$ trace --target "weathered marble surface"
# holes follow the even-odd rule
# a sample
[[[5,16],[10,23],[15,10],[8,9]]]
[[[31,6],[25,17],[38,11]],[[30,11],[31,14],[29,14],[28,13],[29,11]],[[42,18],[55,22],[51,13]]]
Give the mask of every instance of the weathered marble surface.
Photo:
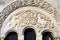
[[[53,14],[51,14],[43,10],[43,9],[40,8],[37,8],[37,7],[32,7],[33,6],[23,7],[23,8],[19,8],[19,10],[18,9],[13,12],[7,18],[4,23],[1,30],[1,36],[3,36],[4,37],[6,33],[8,32],[9,30],[17,30],[18,33],[18,35],[19,33],[22,33],[22,30],[26,27],[26,28],[30,28],[32,26],[32,28],[34,28],[37,34],[37,36],[39,36],[39,37],[37,37],[38,39],[37,40],[39,39],[39,37],[41,38],[41,33],[42,33],[42,30],[50,29],[51,31],[54,34],[54,38],[56,38],[56,37],[58,34],[57,34],[58,31],[57,31],[57,26],[56,26],[57,24],[54,23],[57,22],[54,20],[54,17]],[[5,29],[3,30],[3,29]],[[55,21],[55,22],[54,22]],[[48,30],[49,31],[49,30]],[[21,31],[21,32],[20,32]],[[40,35],[40,36],[39,35]],[[40,40],[41,40],[41,39]]]
[[[46,11],[51,14],[55,17],[56,17],[57,11],[54,7],[51,7],[53,6],[48,3],[42,0],[27,0],[21,1],[23,0],[18,1],[18,0],[14,2],[9,5],[0,12],[0,26],[1,28],[2,24],[8,15],[15,10],[21,7],[32,6],[38,7],[45,10]]]
[[[41,30],[44,28],[45,29],[45,28],[49,28],[53,30],[57,33],[58,33],[57,35],[59,36],[59,31],[58,32],[59,28],[58,27],[59,27],[59,22],[60,20],[58,20],[59,18],[57,16],[59,14],[58,10],[50,4],[47,2],[43,0],[17,0],[13,2],[3,9],[0,13],[0,29],[2,27],[2,29],[4,28],[4,30],[2,30],[2,34],[4,34],[7,29],[6,28],[15,28],[18,29],[20,31],[20,29],[18,29],[19,27],[22,27],[23,25],[26,25],[26,26],[30,25],[31,26],[33,25],[38,28],[37,30],[40,30],[37,32],[38,36],[39,36],[38,32],[41,32]],[[6,19],[11,13],[20,8],[31,6],[30,7],[35,7],[39,9],[39,8],[45,11],[45,12],[47,12],[48,14],[51,15],[52,18],[55,19],[55,22],[52,21],[52,19],[49,16],[42,14],[42,12],[37,12],[37,11],[33,10],[33,8],[32,8],[32,10],[23,10],[23,11],[16,14],[11,17],[11,16],[9,21],[7,20],[8,21],[6,25],[3,25],[3,24],[5,21]],[[39,20],[43,20],[43,22],[40,23],[38,22]],[[60,38],[60,37],[54,37],[57,40],[57,39],[60,40],[59,38]],[[57,26],[55,26],[55,24],[54,24],[56,22],[56,24]],[[5,27],[8,26],[8,27]],[[39,18],[41,18],[39,19]],[[31,20],[33,20],[31,21]],[[5,26],[3,27],[3,26]],[[17,28],[18,27],[18,28]],[[5,29],[6,29],[6,30]],[[36,30],[36,29],[35,29]],[[57,29],[58,29],[58,30]],[[5,30],[5,31],[4,30]],[[0,33],[1,34],[1,33]]]

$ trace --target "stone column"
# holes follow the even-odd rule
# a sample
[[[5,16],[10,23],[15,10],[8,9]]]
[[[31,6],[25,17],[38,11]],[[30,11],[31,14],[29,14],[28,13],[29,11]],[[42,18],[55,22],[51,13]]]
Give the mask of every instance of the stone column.
[[[60,40],[60,37],[55,37],[55,40]]]
[[[19,35],[18,38],[18,40],[24,40],[24,36],[23,35]]]
[[[18,40],[21,40],[21,38],[22,37],[18,36]]]
[[[0,39],[1,40],[1,37]]]
[[[4,40],[2,37],[1,40]]]
[[[24,35],[22,35],[21,38],[21,40],[24,40]]]
[[[37,32],[36,36],[36,40],[42,40],[42,36],[41,33]]]
[[[4,37],[0,37],[0,40],[4,40]]]

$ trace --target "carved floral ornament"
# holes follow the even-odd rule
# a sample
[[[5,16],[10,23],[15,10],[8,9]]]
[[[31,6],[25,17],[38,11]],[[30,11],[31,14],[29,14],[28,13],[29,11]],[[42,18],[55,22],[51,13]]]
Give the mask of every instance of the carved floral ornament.
[[[53,21],[51,20],[49,16],[45,15],[41,12],[33,10],[25,10],[18,13],[12,16],[11,15],[9,22],[7,19],[8,23],[6,23],[3,25],[2,25],[4,21],[5,21],[8,16],[16,10],[20,8],[31,6],[29,7],[37,7],[39,10],[39,8],[43,10],[49,14],[50,16],[51,14],[53,18],[55,18],[57,13],[57,10],[53,7],[51,7],[53,6],[48,3],[42,0],[18,0],[14,2],[9,5],[5,8],[3,10],[1,13],[0,18],[0,26],[2,27],[2,31],[3,31],[5,32],[2,33],[6,32],[4,30],[6,29],[3,30],[3,28],[6,28],[7,28],[5,24],[6,24],[10,23],[9,24],[10,29],[11,27],[15,28],[16,27],[22,27],[23,25],[26,26],[33,26],[38,28],[39,29],[39,33],[40,32],[42,28],[48,28],[53,29],[56,33],[55,25]],[[8,30],[6,30],[6,31],[7,31]]]
[[[34,11],[30,10],[25,10],[16,14],[11,17],[10,18],[9,23],[9,27],[14,27],[12,28],[16,27],[29,26],[34,26],[38,28],[39,30],[39,31],[43,28],[50,28],[54,29],[55,25],[54,27],[54,24],[51,19],[47,16],[39,12],[32,10]],[[41,21],[42,20],[44,21]]]
[[[29,6],[31,6],[34,7],[32,6],[37,7],[43,9],[49,13],[49,14],[53,15],[54,19],[56,17],[56,13],[58,13],[56,9],[53,7],[51,7],[53,6],[43,0],[18,0],[12,3],[2,10],[2,12],[0,12],[0,21],[1,19],[0,24],[1,25],[10,13],[19,8]]]
[[[57,31],[55,27],[55,25],[54,22],[51,19],[51,18],[50,18],[51,16],[50,17],[44,14],[42,12],[36,11],[35,10],[24,10],[16,14],[15,14],[14,15],[10,17],[10,20],[8,19],[9,21],[6,24],[9,26],[8,28],[11,28],[12,27],[12,28],[15,28],[15,27],[23,27],[23,26],[34,26],[34,27],[37,27],[40,33],[42,28],[43,29],[43,28],[49,28],[49,29],[53,29],[56,32]],[[0,15],[0,25],[3,26],[1,31],[2,31],[2,33],[1,34],[4,34],[5,31],[4,30],[5,30],[5,28],[7,28],[5,24],[4,25],[2,25],[5,20],[10,14],[13,13],[13,11],[17,10],[18,8],[23,8],[24,7],[30,6],[30,7],[37,7],[39,9],[40,8],[42,9],[50,15],[52,15],[53,18],[55,18],[57,13],[58,13],[57,10],[54,7],[52,7],[52,5],[49,4],[50,4],[42,0],[18,0],[14,2],[7,6],[6,8],[3,9],[3,11],[0,13],[1,15]],[[8,25],[8,23],[10,24]],[[4,29],[4,30],[3,30]],[[7,31],[7,30],[6,31]],[[4,32],[3,32],[4,31]]]

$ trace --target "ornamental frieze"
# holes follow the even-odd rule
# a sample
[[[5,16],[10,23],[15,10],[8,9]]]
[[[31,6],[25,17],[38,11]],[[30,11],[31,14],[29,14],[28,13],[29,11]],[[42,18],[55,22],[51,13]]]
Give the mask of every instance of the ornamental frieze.
[[[25,10],[23,11],[13,15],[10,19],[9,23],[10,27],[18,27],[27,26],[31,25],[29,26],[34,26],[38,28],[40,30],[43,28],[50,28],[54,29],[55,26],[54,25],[53,21],[47,16],[39,12],[32,10],[26,10],[28,11]]]
[[[2,26],[2,24],[9,14],[13,12],[15,10],[19,8],[25,7],[29,6],[36,7],[43,9],[50,14],[54,16],[52,17],[56,17],[57,11],[53,6],[43,0],[18,0],[14,2],[9,5],[0,12],[0,26]]]

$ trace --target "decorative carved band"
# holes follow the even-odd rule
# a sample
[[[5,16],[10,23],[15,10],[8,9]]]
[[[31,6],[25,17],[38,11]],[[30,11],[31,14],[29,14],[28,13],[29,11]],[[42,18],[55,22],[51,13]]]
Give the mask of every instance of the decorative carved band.
[[[10,19],[9,22],[9,26],[13,28],[16,27],[29,26],[34,26],[38,28],[40,32],[42,28],[52,28],[53,29],[55,27],[54,24],[51,19],[47,16],[39,12],[32,10],[25,10],[23,11],[13,15]],[[43,21],[40,21],[41,20]]]
[[[52,16],[56,17],[56,13],[57,13],[56,9],[54,8],[48,3],[42,0],[18,0],[12,3],[2,10],[2,12],[0,12],[0,26],[1,28],[2,24],[6,18],[7,18],[10,13],[19,8],[25,7],[27,6],[31,6],[34,7],[32,6],[37,7],[43,9],[48,12],[48,13],[54,15]]]

